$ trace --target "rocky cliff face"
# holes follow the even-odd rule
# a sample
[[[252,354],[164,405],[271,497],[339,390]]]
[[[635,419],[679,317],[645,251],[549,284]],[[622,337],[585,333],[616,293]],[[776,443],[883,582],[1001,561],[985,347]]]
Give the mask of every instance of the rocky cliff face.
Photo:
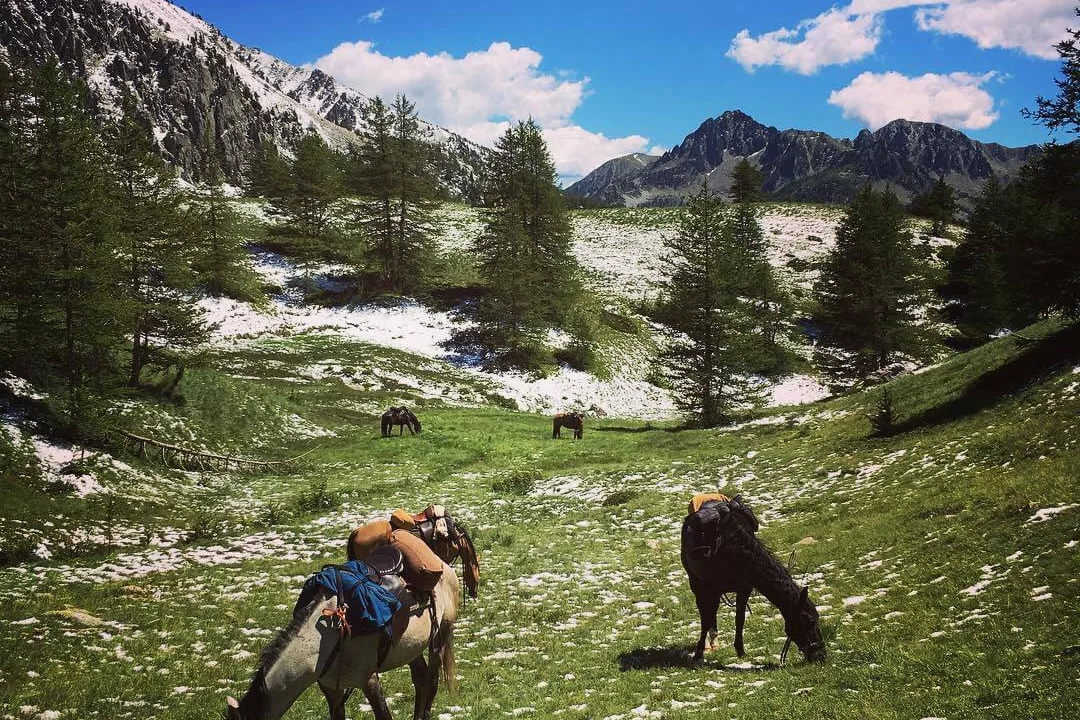
[[[941,176],[955,188],[962,202],[976,196],[982,183],[993,173],[1006,181],[1041,151],[1035,146],[1016,148],[980,143],[944,125],[896,120],[872,133],[864,130],[854,141],[834,138],[824,133],[800,130],[778,130],[758,123],[743,113],[731,110],[705,122],[672,150],[637,171],[610,177],[608,166],[621,160],[611,161],[568,188],[567,192],[603,203],[633,205],[677,205],[707,182],[712,193],[725,194],[730,186],[730,170],[745,157],[762,171],[764,189],[780,198],[824,202],[846,202],[863,185],[889,186],[905,199],[930,187]]]
[[[209,125],[229,180],[241,182],[249,159],[261,139],[273,139],[286,155],[309,129],[319,133],[332,147],[341,150],[359,141],[356,130],[362,127],[361,107],[367,98],[322,72],[295,67],[259,50],[237,44],[208,23],[165,0],[0,0],[0,44],[12,57],[37,64],[54,54],[71,74],[87,81],[97,112],[104,116],[115,114],[117,101],[124,87],[133,94],[163,156],[186,177],[194,178],[200,165],[199,144],[205,127]],[[438,172],[448,192],[464,199],[478,199],[482,170],[490,151],[441,128],[429,126],[438,154]]]

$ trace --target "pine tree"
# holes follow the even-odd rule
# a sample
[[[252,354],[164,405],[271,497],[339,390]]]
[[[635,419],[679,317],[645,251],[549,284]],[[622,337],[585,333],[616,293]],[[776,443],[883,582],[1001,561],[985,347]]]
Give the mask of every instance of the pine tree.
[[[209,122],[205,125],[200,151],[201,161],[199,192],[192,197],[196,256],[193,265],[198,281],[210,296],[217,297],[225,295],[241,300],[252,301],[259,299],[259,281],[249,264],[240,227],[240,219],[225,197],[222,174],[215,143]]]
[[[940,237],[944,235],[948,225],[954,221],[958,206],[954,189],[939,177],[931,189],[914,197],[910,204],[909,209],[912,214],[930,219],[932,222],[930,234]]]
[[[259,142],[253,155],[248,169],[246,191],[248,195],[265,197],[280,202],[287,192],[289,183],[289,166],[281,157],[276,143],[271,138],[262,138]]]
[[[540,128],[533,120],[513,124],[498,141],[491,167],[489,190],[491,206],[486,213],[484,229],[473,246],[479,259],[479,270],[489,289],[477,308],[480,346],[494,356],[493,363],[499,365],[526,365],[537,363],[543,336],[547,330],[565,319],[578,292],[576,263],[570,251],[572,233],[560,192],[556,184],[557,175]]]
[[[121,117],[110,138],[112,177],[110,203],[124,271],[125,297],[129,305],[131,348],[128,382],[133,387],[139,386],[144,368],[151,364],[165,366],[178,363],[178,355],[204,338],[205,328],[190,293],[194,286],[190,247],[192,239],[189,220],[181,210],[182,198],[176,187],[173,175],[153,151],[148,130],[137,120],[134,99],[126,94],[120,102]]]
[[[1052,130],[1063,129],[1070,133],[1080,133],[1080,28],[1066,30],[1070,36],[1055,46],[1062,61],[1061,78],[1054,78],[1059,93],[1053,98],[1036,97],[1036,110],[1024,109],[1021,114]],[[1074,14],[1080,19],[1080,8],[1074,8]]]
[[[314,131],[306,134],[297,145],[295,159],[291,166],[287,188],[281,198],[271,199],[287,218],[290,225],[307,242],[309,251],[318,254],[326,249],[327,233],[333,204],[340,198],[343,189],[338,165],[332,152]]]
[[[404,95],[398,95],[392,108],[394,132],[394,182],[396,234],[395,239],[394,273],[390,279],[393,288],[399,292],[412,292],[422,287],[427,266],[430,260],[432,239],[434,233],[433,218],[434,198],[437,192],[436,182],[432,174],[426,134],[421,129],[415,107]]]
[[[689,198],[682,215],[677,235],[664,242],[670,252],[671,276],[663,314],[668,323],[680,336],[664,353],[664,361],[672,376],[677,402],[681,409],[703,425],[709,427],[728,422],[734,409],[739,405],[757,401],[750,379],[752,361],[746,352],[745,341],[752,331],[750,318],[740,300],[739,291],[744,279],[738,272],[739,254],[732,236],[732,228],[724,221],[722,203],[709,195],[704,184],[700,191]]]
[[[20,332],[24,353],[36,359],[31,379],[40,379],[47,388],[63,384],[59,409],[63,423],[72,434],[91,433],[96,415],[97,398],[116,380],[116,355],[128,326],[128,306],[118,293],[117,254],[119,250],[108,210],[105,154],[96,129],[86,109],[85,86],[69,81],[54,57],[34,73],[31,91],[35,101],[33,111],[35,118],[27,138],[30,154],[25,195],[33,204],[23,218],[26,238],[39,244],[36,262],[26,278],[33,289],[33,333]]]
[[[925,334],[916,323],[922,292],[919,268],[914,260],[911,233],[905,229],[905,217],[899,201],[891,191],[877,192],[868,186],[858,193],[846,210],[837,230],[837,244],[828,256],[815,289],[819,308],[814,320],[820,328],[819,345],[816,352],[820,365],[838,381],[853,375],[863,379],[871,372],[884,367],[899,354],[921,357],[925,352]]]
[[[744,158],[737,164],[732,173],[732,184],[730,192],[732,203],[749,203],[760,202],[764,197],[762,190],[762,178],[760,170]]]
[[[366,127],[355,174],[362,181],[354,183],[365,196],[357,207],[356,224],[367,243],[366,261],[378,272],[380,289],[410,294],[423,288],[426,268],[430,261],[433,230],[432,209],[437,190],[433,175],[427,139],[421,128],[414,106],[400,94],[389,108],[378,96],[371,99],[365,108]]]

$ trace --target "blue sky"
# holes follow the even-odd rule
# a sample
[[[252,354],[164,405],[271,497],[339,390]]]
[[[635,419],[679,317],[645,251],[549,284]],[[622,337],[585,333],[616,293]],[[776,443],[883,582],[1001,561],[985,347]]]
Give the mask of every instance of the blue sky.
[[[775,127],[821,130],[839,137],[853,137],[864,127],[874,129],[897,117],[942,122],[983,141],[1019,145],[1048,141],[1047,131],[1020,116],[1020,108],[1033,107],[1035,95],[1053,95],[1060,64],[1051,46],[1080,21],[1071,12],[1078,0],[852,0],[838,5],[815,1],[637,2],[551,1],[541,4],[506,2],[334,2],[183,0],[183,4],[243,44],[256,46],[291,63],[317,66],[364,93],[390,96],[403,91],[416,101],[424,117],[489,145],[510,120],[532,116],[541,122],[562,177],[570,181],[612,157],[636,151],[658,152],[676,145],[706,118],[737,108]]]

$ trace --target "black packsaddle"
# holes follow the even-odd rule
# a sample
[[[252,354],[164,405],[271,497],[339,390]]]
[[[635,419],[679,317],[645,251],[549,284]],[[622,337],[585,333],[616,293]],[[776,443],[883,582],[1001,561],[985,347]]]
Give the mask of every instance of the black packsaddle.
[[[683,547],[687,549],[692,558],[709,558],[716,554],[724,543],[724,530],[729,522],[738,522],[753,535],[759,530],[759,523],[751,508],[745,504],[741,497],[737,495],[727,501],[715,500],[706,501],[697,512],[689,515],[685,518],[682,529],[683,539]]]

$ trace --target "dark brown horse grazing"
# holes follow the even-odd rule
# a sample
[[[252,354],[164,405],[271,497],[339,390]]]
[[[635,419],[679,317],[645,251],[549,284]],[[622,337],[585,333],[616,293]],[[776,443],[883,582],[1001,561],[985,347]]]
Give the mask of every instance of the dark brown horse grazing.
[[[403,431],[406,427],[410,430],[410,434],[421,433],[421,424],[417,417],[405,406],[397,407],[391,406],[381,417],[381,425],[382,437],[390,437],[393,424],[399,426],[399,436],[403,435]]]
[[[572,429],[574,439],[581,439],[583,435],[583,415],[577,412],[555,414],[553,418],[553,424],[552,439],[561,437],[561,428],[566,427]]]
[[[735,592],[736,618],[734,647],[740,657],[744,655],[743,629],[747,604],[752,591],[757,590],[778,608],[785,620],[786,641],[781,657],[783,662],[793,641],[808,661],[825,660],[826,651],[818,621],[818,611],[808,597],[807,588],[799,588],[783,565],[768,551],[755,534],[759,525],[750,508],[736,496],[728,501],[706,501],[697,512],[687,515],[682,526],[681,557],[700,614],[701,632],[693,657],[696,662],[703,658],[707,635],[712,647],[717,633],[717,613],[722,595]]]

